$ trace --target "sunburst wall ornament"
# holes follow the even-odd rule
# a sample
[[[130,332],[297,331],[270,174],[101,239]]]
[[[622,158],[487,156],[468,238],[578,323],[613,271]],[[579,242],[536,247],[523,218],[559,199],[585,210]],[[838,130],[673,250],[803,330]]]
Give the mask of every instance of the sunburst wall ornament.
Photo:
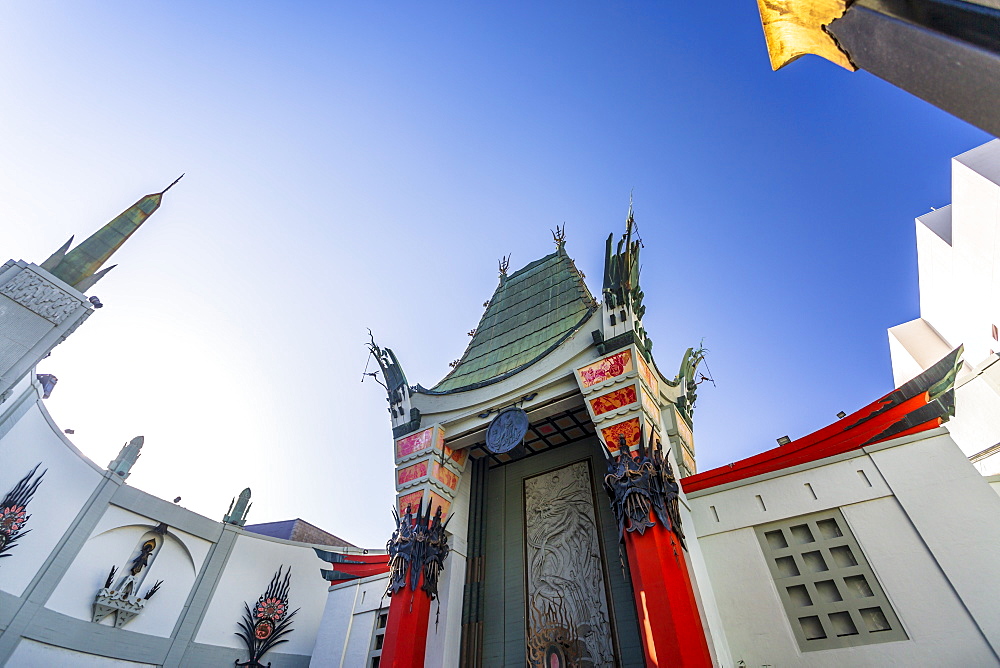
[[[48,469],[35,476],[37,470],[41,464],[40,462],[8,492],[0,503],[0,558],[12,556],[7,552],[15,546],[17,540],[31,531],[23,528],[31,517],[26,511],[28,505]]]
[[[241,668],[266,668],[259,660],[275,646],[288,641],[283,637],[292,632],[291,622],[298,609],[289,613],[288,592],[289,592],[291,567],[282,575],[283,565],[274,575],[268,588],[252,610],[244,603],[245,610],[244,617],[239,623],[241,630],[235,634],[243,639],[250,657],[248,661],[241,663],[237,659],[234,664]],[[270,662],[265,666],[270,667]]]

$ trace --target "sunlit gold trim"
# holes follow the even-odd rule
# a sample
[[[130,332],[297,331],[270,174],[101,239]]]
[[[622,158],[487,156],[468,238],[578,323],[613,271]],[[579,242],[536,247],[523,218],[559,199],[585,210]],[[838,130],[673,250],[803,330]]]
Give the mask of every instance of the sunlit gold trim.
[[[839,49],[832,37],[823,30],[823,26],[842,16],[846,10],[850,0],[757,0],[772,68],[777,70],[803,55],[812,54],[820,56],[851,71],[858,69],[849,61],[848,55]]]

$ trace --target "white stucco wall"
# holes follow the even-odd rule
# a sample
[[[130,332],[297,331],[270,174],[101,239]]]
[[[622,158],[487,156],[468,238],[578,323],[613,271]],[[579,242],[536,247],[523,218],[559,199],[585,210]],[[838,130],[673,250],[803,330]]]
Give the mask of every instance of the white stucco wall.
[[[462,475],[451,509],[451,518],[448,523],[450,552],[439,580],[439,597],[432,604],[425,655],[425,665],[430,666],[445,666],[458,665],[461,640],[461,623],[468,548],[467,543],[471,486],[471,472],[468,467]]]
[[[245,534],[238,537],[229,560],[219,581],[194,642],[239,649],[243,648],[242,641],[236,635],[238,621],[244,616],[244,603],[252,607],[267,588],[278,566],[293,567],[289,593],[290,610],[300,609],[293,622],[293,632],[287,636],[288,641],[274,651],[284,653],[308,655],[312,653],[327,597],[328,586],[319,572],[324,565],[312,548],[276,539]]]
[[[1000,366],[990,371],[982,370],[999,359],[1000,343],[993,335],[993,327],[1000,327],[1000,140],[994,140],[952,159],[952,204],[919,217],[916,221],[916,233],[920,295],[920,318],[889,329],[889,339],[894,379],[897,386],[910,379],[942,357],[943,352],[964,344],[964,365],[958,379],[956,395],[957,416],[950,426],[955,440],[968,457],[1000,443]],[[1000,473],[1000,454],[978,462],[977,467],[984,476]]]
[[[0,497],[5,494],[40,461],[39,472],[48,469],[28,507],[30,518],[26,526],[30,530],[8,553],[12,557],[0,559],[0,590],[20,596],[65,533],[102,479],[102,471],[87,459],[61,434],[44,409],[34,387],[25,387],[30,396],[25,398],[27,411],[19,419],[7,421],[3,426],[6,431],[0,439]],[[12,397],[1,407],[7,411],[15,407],[18,398]],[[26,553],[30,553],[31,558],[13,558]]]
[[[971,466],[943,428],[925,434],[898,439],[853,456],[847,455],[689,495],[689,501],[705,562],[726,631],[732,659],[753,666],[768,664],[778,666],[995,665],[1000,661],[994,645],[1000,639],[994,593],[1000,590],[1000,560],[995,559],[995,547],[1000,539],[1000,499]],[[800,651],[753,527],[757,525],[839,507],[910,639],[850,648],[804,652]],[[819,498],[815,500],[804,486],[808,481]],[[757,494],[765,501],[765,511],[756,500]]]
[[[9,660],[7,665],[20,668],[48,668],[63,667],[84,668],[126,668],[147,667],[152,668],[155,664],[133,662],[109,658],[97,655],[78,652],[22,638]]]
[[[159,523],[154,520],[113,505],[107,508],[99,523],[46,604],[46,608],[88,621],[92,618],[94,596],[104,583],[111,565],[118,566],[115,582],[127,571],[142,537]],[[139,615],[124,627],[127,631],[169,637],[189,595],[190,591],[211,547],[211,542],[171,528],[145,571],[146,575],[139,589],[142,594],[157,580],[163,580],[164,584]],[[102,623],[113,626],[113,616],[109,616]]]
[[[367,661],[375,628],[376,612],[382,608],[388,609],[391,600],[383,596],[388,582],[388,575],[384,574],[334,586],[329,589],[327,600],[309,668],[348,668],[365,666]]]

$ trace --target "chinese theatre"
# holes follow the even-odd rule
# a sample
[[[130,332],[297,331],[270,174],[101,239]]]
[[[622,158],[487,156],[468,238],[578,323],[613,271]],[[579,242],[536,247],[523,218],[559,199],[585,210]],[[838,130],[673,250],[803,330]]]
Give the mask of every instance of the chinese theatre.
[[[689,573],[675,471],[695,472],[691,419],[700,349],[679,356],[681,371],[675,375],[661,374],[652,355],[652,341],[641,324],[645,308],[639,281],[639,243],[630,211],[622,239],[608,238],[602,294],[595,300],[566,250],[563,230],[555,232],[556,251],[510,274],[502,261],[499,283],[466,350],[444,379],[431,388],[408,385],[396,354],[372,341],[370,348],[384,376],[395,441],[397,529],[389,543],[391,602],[380,666],[420,666],[432,652],[427,635],[442,643],[443,664],[559,666],[712,665]],[[446,525],[453,538],[450,551],[442,530]]]

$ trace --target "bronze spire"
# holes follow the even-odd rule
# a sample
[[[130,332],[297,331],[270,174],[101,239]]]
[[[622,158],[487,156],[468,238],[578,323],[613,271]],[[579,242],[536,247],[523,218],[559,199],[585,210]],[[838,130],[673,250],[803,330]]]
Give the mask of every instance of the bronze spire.
[[[145,196],[88,238],[71,251],[66,252],[73,238],[49,258],[40,266],[49,271],[58,278],[82,291],[86,290],[113,267],[100,271],[101,267],[122,244],[142,225],[149,216],[159,208],[163,194],[182,178],[183,174],[161,192]]]

